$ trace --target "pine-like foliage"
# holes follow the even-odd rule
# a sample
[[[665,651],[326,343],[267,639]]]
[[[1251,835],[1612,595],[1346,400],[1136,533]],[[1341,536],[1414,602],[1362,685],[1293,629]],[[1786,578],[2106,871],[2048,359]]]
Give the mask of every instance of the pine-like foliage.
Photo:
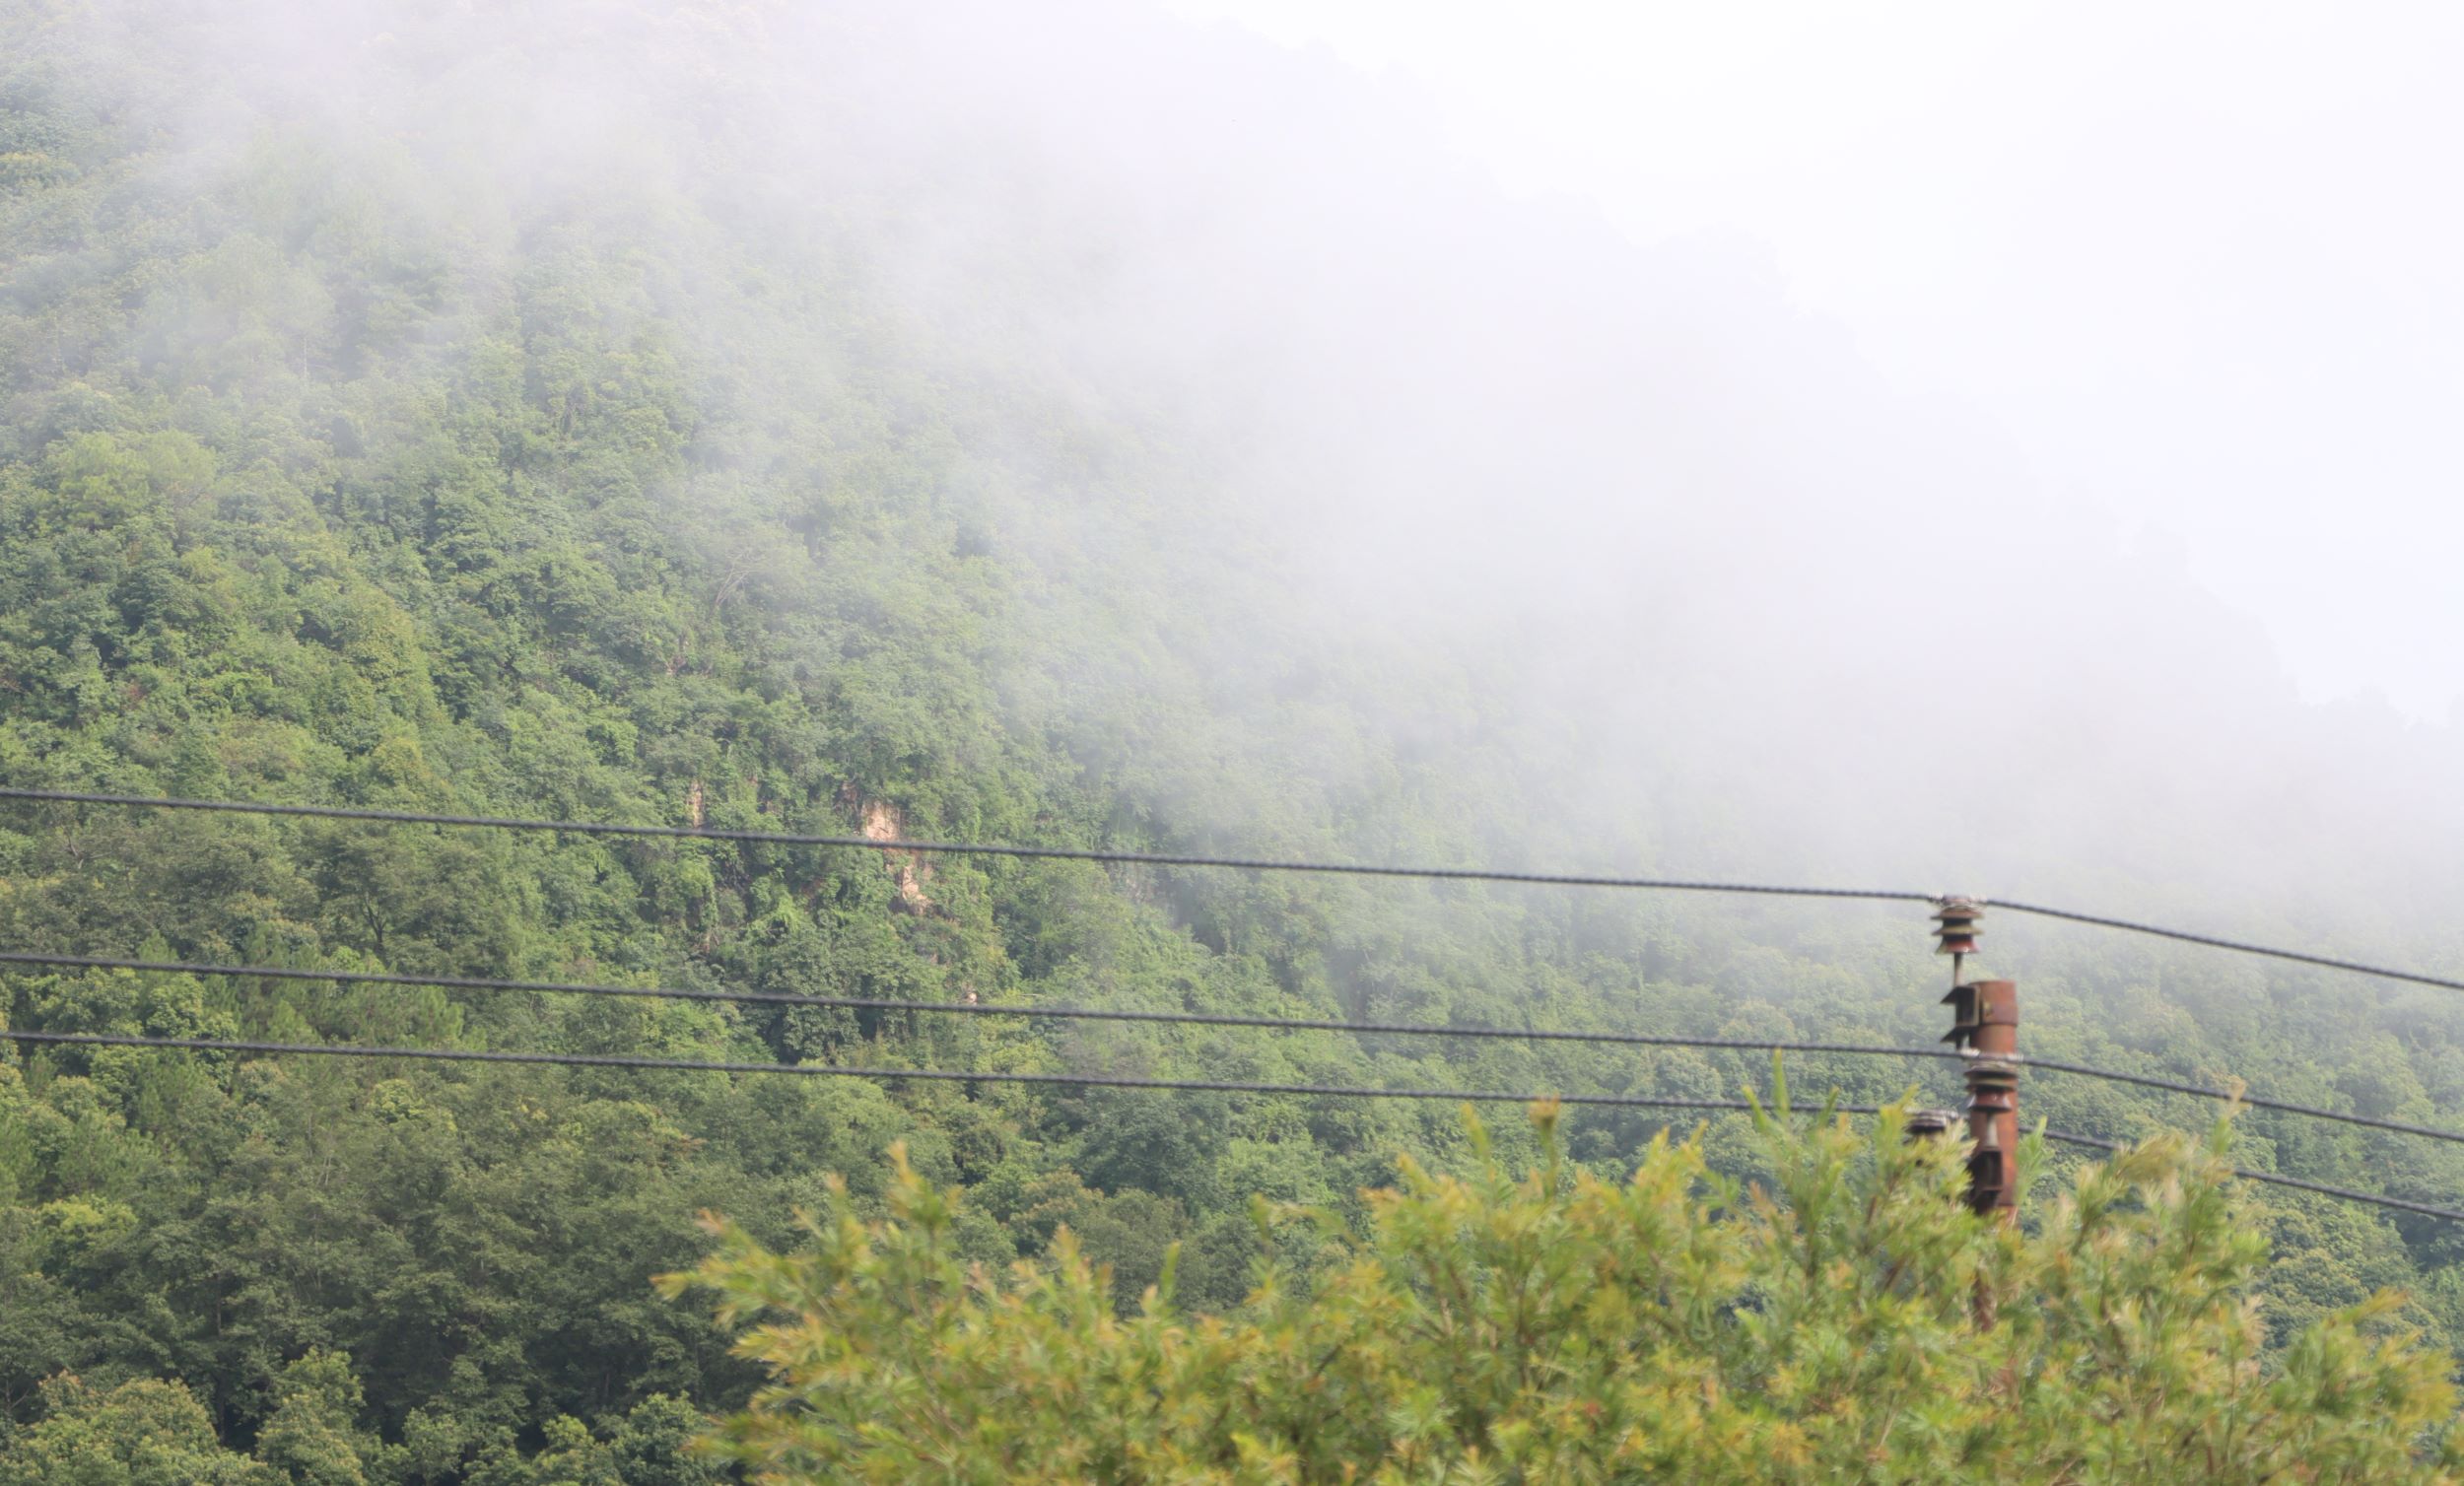
[[[1657,1140],[1627,1182],[1611,1182],[1558,1160],[1553,1108],[1535,1112],[1545,1161],[1519,1179],[1488,1151],[1467,1176],[1436,1176],[1407,1159],[1359,1231],[1321,1220],[1325,1241],[1305,1271],[1268,1263],[1235,1314],[1193,1319],[1174,1306],[1170,1265],[1135,1316],[1116,1316],[1103,1277],[1066,1242],[1054,1262],[996,1277],[963,1261],[950,1237],[961,1196],[901,1170],[886,1218],[866,1220],[840,1193],[800,1250],[782,1255],[721,1221],[718,1254],[667,1288],[706,1290],[773,1380],[714,1442],[764,1481],[1589,1482],[2424,1482],[2453,1479],[2446,1358],[2385,1325],[2385,1297],[2311,1323],[2272,1365],[2248,1288],[2267,1250],[2212,1145],[2164,1136],[2088,1170],[2017,1227],[1974,1218],[1956,1200],[1957,1145],[1902,1142],[1895,1111],[1871,1141],[1840,1120],[1760,1119],[1773,1184],[1745,1186],[1712,1174],[1697,1143]],[[1262,1225],[1309,1216],[1260,1209]]]

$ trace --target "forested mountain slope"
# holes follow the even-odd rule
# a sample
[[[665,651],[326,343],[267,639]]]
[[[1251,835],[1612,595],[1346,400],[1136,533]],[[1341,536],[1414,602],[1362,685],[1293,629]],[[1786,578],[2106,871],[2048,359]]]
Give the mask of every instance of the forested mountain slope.
[[[1911,867],[1870,842],[1853,780],[1766,753],[1788,710],[1871,678],[1804,667],[1742,686],[1703,650],[1632,642],[1706,626],[1752,641],[1744,599],[1675,614],[1651,586],[1734,536],[1720,502],[1678,510],[1639,569],[1567,574],[1601,633],[1571,633],[1545,603],[1444,625],[1416,568],[1395,502],[1491,447],[1437,447],[1326,505],[1344,418],[1409,440],[1468,387],[1365,390],[1329,370],[1321,424],[1262,391],[1292,351],[1235,356],[1245,305],[1139,319],[1164,294],[1129,254],[1178,194],[1103,193],[998,129],[907,134],[859,63],[991,45],[855,9],[806,18],[729,6],[330,7],[235,24],[224,7],[20,3],[0,25],[0,779],[21,786],[982,840],[1776,876]],[[895,1139],[928,1178],[969,1187],[968,1255],[1035,1256],[1066,1223],[1133,1298],[1179,1240],[1184,1302],[1226,1307],[1248,1284],[1251,1193],[1346,1208],[1407,1149],[1442,1167],[1464,1149],[1451,1110],[1294,1097],[1235,1098],[66,1049],[0,1053],[0,1417],[189,1420],[180,1383],[222,1439],[301,1475],[314,1453],[403,1481],[697,1480],[674,1452],[693,1411],[736,1403],[752,1380],[703,1318],[648,1286],[705,1251],[694,1212],[719,1208],[774,1244],[832,1170],[877,1197]],[[866,851],[612,841],[17,804],[0,811],[0,946],[36,951],[804,992],[1914,1042],[1940,1031],[1919,915],[954,858],[909,864]],[[1724,1096],[1768,1074],[1756,1057],[1054,1024],[11,968],[0,1011],[17,1028],[977,1068]],[[2464,1111],[2464,1024],[2440,999],[1994,923],[1995,963],[2028,987],[2028,1047],[2413,1119]],[[1708,280],[1486,196],[1438,167],[1401,177],[1379,109],[1305,64],[1230,49],[1199,93],[1274,97],[1296,116],[1244,149],[1325,142],[1284,178],[1304,204],[1356,173],[1458,225],[1464,264],[1544,262],[1680,302]],[[2458,1235],[2433,1222],[2275,1194],[2277,1328],[2400,1282],[2424,1324],[2464,1336]],[[2107,561],[2108,624],[2223,632],[2195,705],[2148,710],[2154,728],[2286,710],[2243,636],[2158,574]],[[2239,1160],[2419,1194],[2464,1191],[2450,1149],[2287,1119],[2250,1118]],[[2040,1079],[2027,1109],[2107,1136],[2209,1119],[2199,1102]],[[1637,405],[1673,469],[1779,483],[1763,434]],[[2402,915],[2439,881],[2390,868],[2334,896],[2377,905],[2381,954],[2452,962],[2453,937]],[[1703,317],[1626,304],[1568,358],[1665,330],[1661,384],[1685,384]],[[2051,882],[2200,902],[2170,839],[2127,868],[2063,867]],[[2272,758],[2389,758],[2393,777],[2429,746],[2361,721],[2347,755],[2304,718]],[[1631,1161],[1660,1119],[1576,1113],[1568,1144],[1604,1168]],[[1464,311],[1490,349],[1567,307],[1533,288]],[[1863,1061],[1798,1074],[1875,1100],[1943,1075]],[[1543,586],[1553,550],[1508,530],[1489,547],[1491,586]],[[1788,847],[1759,803],[1820,790],[1856,799]],[[2220,756],[2178,819],[2264,816]],[[1625,394],[1602,392],[1569,426],[1616,424]],[[2146,660],[2157,676],[2207,641],[2164,638]],[[1408,340],[1388,349],[1435,378],[1445,349]],[[1726,1123],[1710,1149],[1740,1171],[1757,1158]],[[984,105],[953,64],[947,115]],[[2322,767],[2318,811],[2358,821]],[[1215,44],[1164,30],[1160,56]],[[1945,795],[1991,782],[1951,763]]]

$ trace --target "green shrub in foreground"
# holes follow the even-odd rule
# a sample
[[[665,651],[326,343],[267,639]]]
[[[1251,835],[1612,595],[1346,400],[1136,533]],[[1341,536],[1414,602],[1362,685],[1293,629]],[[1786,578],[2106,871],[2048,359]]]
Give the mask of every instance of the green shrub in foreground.
[[[764,1481],[1586,1482],[1591,1481],[2441,1481],[2453,1479],[2451,1359],[2393,1329],[2387,1295],[2310,1326],[2273,1365],[2263,1363],[2259,1310],[2249,1291],[2266,1247],[2220,1158],[2224,1140],[2159,1139],[2088,1169],[2013,1230],[1973,1219],[1956,1201],[1957,1144],[1903,1143],[1895,1111],[1870,1138],[1843,1120],[1761,1119],[1771,1189],[1718,1179],[1691,1142],[1657,1141],[1629,1183],[1612,1185],[1557,1159],[1554,1109],[1539,1109],[1546,1165],[1517,1179],[1487,1154],[1470,1177],[1438,1176],[1404,1160],[1398,1188],[1374,1194],[1368,1233],[1329,1232],[1320,1266],[1306,1275],[1268,1267],[1236,1314],[1193,1318],[1174,1308],[1170,1267],[1138,1316],[1117,1317],[1105,1281],[1063,1244],[1059,1264],[998,1276],[960,1260],[950,1241],[955,1198],[901,1169],[886,1221],[860,1221],[841,1194],[802,1251],[780,1255],[717,1219],[718,1251],[696,1271],[663,1279],[671,1294],[703,1289],[773,1382],[708,1442]],[[1980,1283],[1997,1313],[1989,1329],[1975,1322]]]

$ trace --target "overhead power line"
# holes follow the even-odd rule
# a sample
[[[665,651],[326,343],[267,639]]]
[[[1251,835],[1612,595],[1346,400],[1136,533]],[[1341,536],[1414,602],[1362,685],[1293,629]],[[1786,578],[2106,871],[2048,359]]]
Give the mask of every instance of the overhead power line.
[[[2174,1092],[2208,1099],[2238,1103],[2246,1107],[2346,1123],[2357,1126],[2464,1144],[2464,1131],[2398,1121],[2295,1102],[2270,1099],[2228,1089],[2021,1054],[2014,1059],[2023,1071],[2059,1073]]]
[[[811,1063],[699,1060],[627,1054],[595,1054],[358,1045],[305,1044],[0,1029],[0,1040],[42,1045],[125,1047],[181,1050],[319,1055],[377,1059],[390,1058],[748,1074],[769,1074],[971,1083],[989,1083],[1403,1100],[1528,1104],[1543,1100],[1590,1107],[1748,1111],[1756,1107],[1747,1101],[1623,1095],[1568,1094],[1315,1084],[1164,1079],[1092,1074],[863,1067]],[[1837,1113],[1875,1114],[1878,1106],[1831,1105]]]
[[[2305,1180],[2277,1173],[2237,1168],[2230,1168],[2238,1178],[2452,1221],[2464,1222],[2464,1211],[2434,1204]],[[2111,1153],[2122,1149],[2122,1143],[2049,1128],[2041,1132],[2050,1140]]]
[[[2440,977],[2130,920],[2024,903],[1998,901],[1990,906],[1997,910],[2171,940],[2227,951],[2438,988],[2464,990],[2464,979]]]
[[[870,1079],[1133,1089],[1180,1093],[1205,1092],[1431,1101],[1531,1104],[1545,1099],[1577,1106],[1671,1110],[1748,1111],[1758,1107],[1748,1101],[1620,1095],[1594,1095],[1145,1078],[1091,1074],[870,1068],[824,1064],[703,1060],[621,1054],[593,1054],[172,1038],[0,1029],[0,1040],[33,1045],[141,1047],[157,1049],[615,1068],[649,1070],[847,1077]],[[2235,1169],[2237,1177],[2453,1221],[2464,1221],[2464,1211],[2268,1173]],[[2108,1151],[2120,1149],[2118,1143],[2048,1129],[2048,1139]],[[1840,1104],[1823,1106],[1835,1114],[1878,1114],[1877,1106]]]
[[[1366,1035],[1770,1051],[1827,1052],[1956,1060],[1964,1054],[1946,1047],[1573,1030],[1284,1018],[1264,1015],[1026,1004],[830,996],[793,992],[625,986],[599,983],[446,977],[404,973],[306,969],[0,951],[0,964],[436,987],[492,991],[534,992],[954,1015],[1334,1032]]]
[[[748,990],[623,986],[600,983],[436,976],[407,973],[300,968],[0,951],[0,964],[332,982],[421,986],[499,992],[530,992],[947,1015],[1335,1032],[1362,1035],[1815,1053],[1965,1061],[1975,1054],[1951,1047],[1594,1031],[1301,1019],[1243,1014],[849,997]],[[2464,1131],[2416,1124],[2156,1076],[2022,1055],[2015,1059],[2023,1069],[2139,1086],[2419,1137],[2464,1144]]]
[[[945,854],[1369,877],[1790,897],[1812,899],[1934,903],[1942,895],[1911,891],[1324,861],[897,839],[877,840],[859,836],[464,815],[333,806],[215,800],[0,786],[0,798],[56,802],[622,837],[698,840]],[[2104,928],[2393,980],[2463,991],[2464,980],[2041,905],[1998,900],[1989,906],[2007,912]]]
[[[1933,896],[1922,893],[1465,868],[1428,867],[1220,856],[1109,849],[865,838],[859,836],[475,816],[326,806],[259,803],[0,787],[0,798],[474,828],[486,828],[610,836],[697,840],[968,855],[1299,873],[1841,899],[1930,902]]]

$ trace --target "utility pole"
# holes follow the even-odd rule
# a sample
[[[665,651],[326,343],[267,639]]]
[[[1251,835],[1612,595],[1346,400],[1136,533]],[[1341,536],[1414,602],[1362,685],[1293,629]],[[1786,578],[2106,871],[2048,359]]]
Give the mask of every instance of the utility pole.
[[[1935,918],[1939,953],[1952,957],[1952,986],[1943,1001],[1953,1008],[1953,1027],[1943,1039],[1966,1054],[1964,1074],[1969,1096],[1967,1119],[1974,1147],[1969,1160],[1968,1203],[1979,1215],[1994,1214],[2008,1221],[2016,1216],[2016,1148],[2018,1141],[2018,996],[2015,982],[2001,979],[1964,980],[1964,958],[1975,953],[1983,906],[1974,899],[1947,896],[1939,900]]]
[[[1948,1038],[1969,1055],[1964,1070],[1969,1097],[1967,1115],[1973,1149],[1970,1156],[1968,1200],[1972,1211],[2010,1221],[2016,1219],[2019,1063],[2017,1057],[2018,997],[2015,981],[1989,979],[1954,987],[1945,1000],[1954,1006],[1954,1026]]]
[[[1965,1055],[1964,1076],[1969,1098],[1966,1112],[1971,1141],[1966,1198],[1971,1211],[2007,1224],[2017,1221],[2018,1065],[2017,1034],[2019,1009],[2016,982],[2005,979],[1964,980],[1964,958],[1974,953],[1983,905],[1972,899],[1946,896],[1935,913],[1938,953],[1952,956],[1952,986],[1943,1001],[1953,1009],[1953,1026],[1944,1039]],[[1998,1306],[1991,1275],[1978,1275],[1973,1311],[1979,1327],[1993,1326]]]

